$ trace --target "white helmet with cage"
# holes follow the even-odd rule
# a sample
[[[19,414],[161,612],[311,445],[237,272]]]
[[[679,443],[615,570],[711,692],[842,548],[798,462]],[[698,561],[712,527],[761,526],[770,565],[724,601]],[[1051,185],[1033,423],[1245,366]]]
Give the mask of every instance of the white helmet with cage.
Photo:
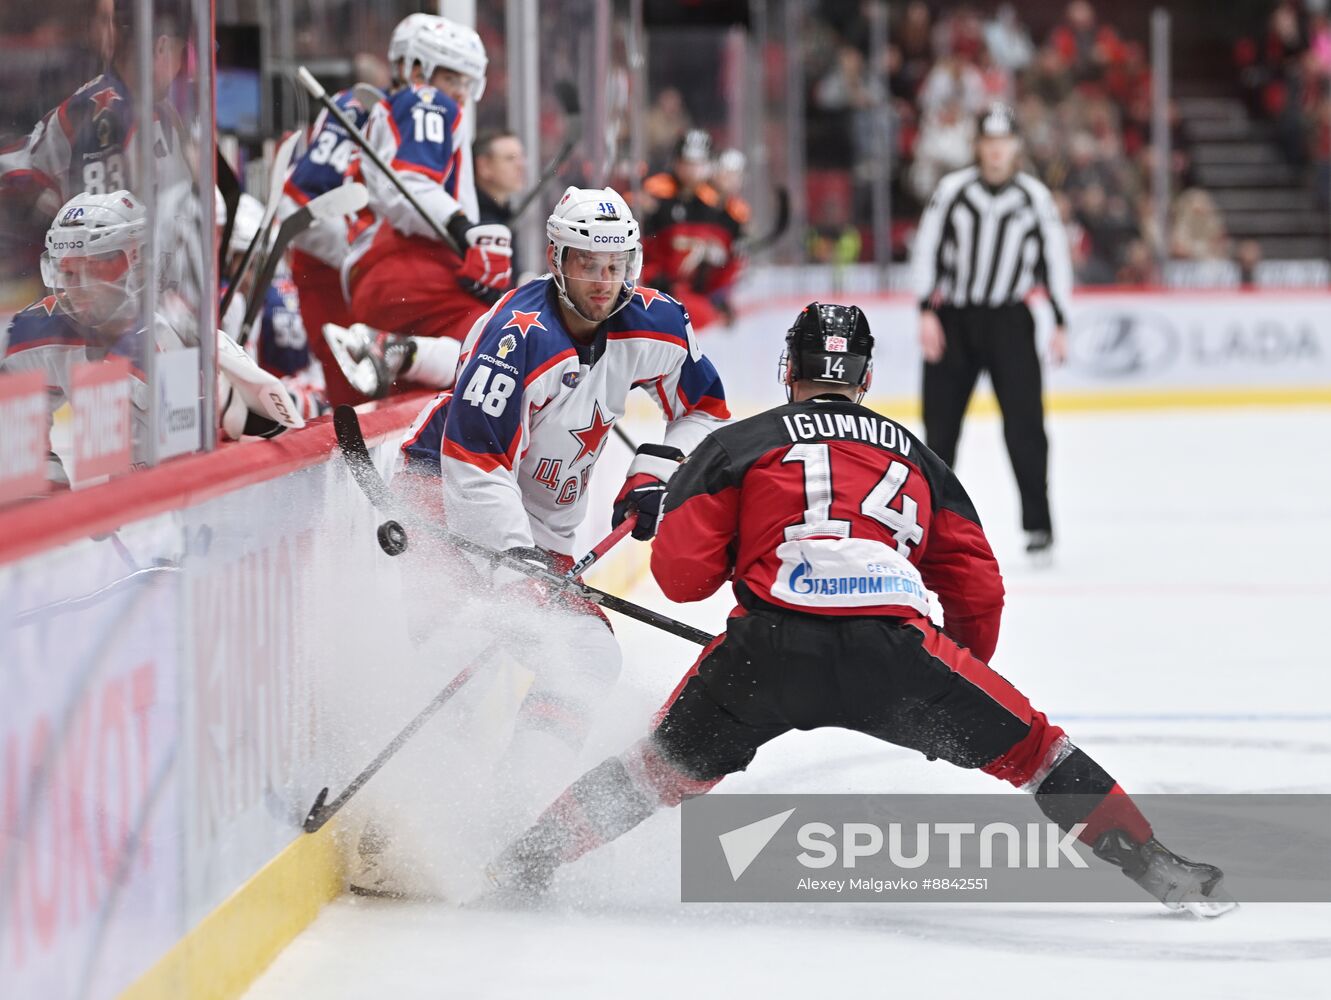
[[[398,61],[408,58],[410,42],[419,31],[440,20],[440,16],[426,13],[413,13],[402,19],[395,27],[390,38],[387,55],[390,66],[396,71]],[[409,74],[403,72],[404,77]]]
[[[547,236],[554,249],[552,275],[564,304],[578,314],[583,315],[568,297],[563,267],[569,249],[593,253],[622,254],[624,288],[610,316],[628,304],[642,269],[642,249],[639,225],[623,197],[612,188],[594,189],[569,186],[547,220]]]
[[[488,59],[483,42],[475,30],[446,18],[439,17],[413,35],[407,49],[408,64],[419,62],[427,83],[437,69],[445,69],[461,74],[469,80],[469,91],[473,102],[479,102],[485,91]]]
[[[42,280],[52,290],[64,311],[89,325],[98,326],[135,316],[146,277],[146,265],[143,254],[147,233],[147,214],[143,203],[129,191],[121,190],[105,194],[82,193],[69,200],[59,211],[47,233],[41,263]]]

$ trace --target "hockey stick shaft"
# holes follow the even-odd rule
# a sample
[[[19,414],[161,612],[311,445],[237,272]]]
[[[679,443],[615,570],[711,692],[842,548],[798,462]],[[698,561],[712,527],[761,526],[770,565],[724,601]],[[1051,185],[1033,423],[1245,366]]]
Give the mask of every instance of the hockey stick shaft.
[[[264,214],[260,225],[244,252],[234,274],[229,277],[228,287],[219,306],[219,317],[225,316],[226,312],[239,289],[247,272],[258,257],[260,247],[266,244],[286,173],[300,137],[298,133],[292,132],[286,135],[275,150],[271,167],[269,201],[264,207]],[[226,244],[222,244],[222,255],[226,254]]]
[[[395,170],[385,162],[350,118],[331,98],[324,88],[307,68],[302,65],[297,69],[297,77],[302,86],[337,120],[364,155],[381,172],[416,211],[441,241],[456,252],[462,255],[463,251],[441,223],[430,215],[410,191]]]
[[[286,251],[294,239],[320,219],[338,214],[353,214],[366,204],[363,186],[358,184],[343,185],[318,196],[283,221],[265,261],[264,266],[250,290],[245,315],[236,341],[242,346],[246,343],[251,327],[261,311],[269,286]]]
[[[604,538],[599,542],[587,553],[573,564],[571,568],[565,575],[569,580],[578,578],[609,552],[614,546],[631,532],[637,522],[637,515],[633,514],[627,517]]]
[[[638,447],[629,434],[617,422],[611,427],[618,438],[632,451],[636,453]]]
[[[384,748],[331,802],[326,799],[330,790],[327,786],[320,791],[303,824],[305,832],[314,833],[324,826],[398,751],[408,741],[470,680],[487,658],[497,652],[503,640],[497,640],[489,645],[448,683]]]
[[[453,547],[477,556],[496,566],[503,566],[547,585],[552,591],[566,593],[705,647],[715,639],[713,635],[616,596],[540,568],[525,560],[489,548],[440,526],[417,519],[408,519],[413,527],[428,531]],[[374,506],[385,513],[396,514],[393,502],[368,452],[354,408],[342,404],[334,411],[334,425],[339,445],[354,479]],[[399,531],[405,548],[406,530],[396,520],[381,526],[380,539]]]
[[[773,225],[766,234],[741,241],[736,249],[738,253],[749,255],[765,250],[776,244],[785,234],[789,226],[790,218],[790,199],[789,190],[783,186],[775,189],[776,206]]]
[[[224,249],[228,246],[235,222],[237,209],[242,191],[237,176],[219,147],[216,156],[216,168],[217,186],[222,193],[227,215],[223,227],[220,246]]]

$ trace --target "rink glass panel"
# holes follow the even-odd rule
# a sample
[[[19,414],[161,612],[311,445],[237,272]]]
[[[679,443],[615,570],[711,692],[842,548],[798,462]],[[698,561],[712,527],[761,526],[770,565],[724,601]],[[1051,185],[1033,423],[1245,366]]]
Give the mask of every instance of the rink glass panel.
[[[13,316],[44,299],[50,304],[51,337],[87,343],[93,373],[106,355],[125,358],[130,366],[128,401],[132,469],[211,444],[216,277],[214,264],[211,7],[207,0],[133,0],[118,20],[111,0],[55,0],[39,5],[7,5],[0,13],[0,339],[9,351]],[[100,334],[83,324],[59,325],[67,314],[43,283],[40,264],[47,229],[67,200],[83,192],[108,193],[121,187],[130,191],[147,207],[147,226],[142,248],[142,278],[123,328]],[[55,414],[51,445],[73,480],[88,480],[78,470],[76,429],[93,425],[104,428],[114,418],[100,406],[79,421],[67,401]],[[171,37],[167,58],[156,52],[155,39]]]

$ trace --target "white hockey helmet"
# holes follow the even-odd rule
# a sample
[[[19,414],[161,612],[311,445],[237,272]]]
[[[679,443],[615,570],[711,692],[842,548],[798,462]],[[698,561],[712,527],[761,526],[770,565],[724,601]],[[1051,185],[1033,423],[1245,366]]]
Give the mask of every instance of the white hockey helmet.
[[[227,254],[243,254],[256,236],[262,223],[265,210],[263,204],[255,197],[247,193],[242,193],[238,202]]]
[[[642,249],[639,225],[623,197],[612,188],[594,189],[569,186],[548,219],[546,229],[549,242],[555,249],[552,274],[564,304],[582,316],[568,296],[563,268],[566,252],[571,249],[587,252],[624,254],[624,288],[611,316],[628,304],[642,269]]]
[[[395,27],[390,38],[387,55],[390,65],[396,72],[396,66],[399,61],[407,58],[411,40],[420,30],[440,19],[437,15],[425,13],[413,13],[402,19]]]
[[[439,17],[412,36],[407,52],[409,63],[420,63],[427,84],[437,69],[451,70],[467,77],[470,82],[470,96],[474,102],[479,102],[485,90],[488,59],[484,45],[476,31],[449,19]]]
[[[69,200],[59,211],[47,233],[41,263],[42,278],[67,313],[94,326],[135,316],[147,273],[143,254],[147,231],[147,214],[143,203],[129,191],[121,190],[105,194],[82,193]]]

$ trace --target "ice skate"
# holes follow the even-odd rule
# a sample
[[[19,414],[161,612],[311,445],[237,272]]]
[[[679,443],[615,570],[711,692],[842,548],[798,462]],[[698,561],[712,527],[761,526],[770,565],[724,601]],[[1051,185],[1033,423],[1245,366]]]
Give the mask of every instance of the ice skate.
[[[1238,904],[1222,887],[1223,872],[1214,865],[1191,861],[1174,854],[1153,838],[1143,843],[1134,843],[1122,830],[1111,830],[1102,835],[1094,846],[1095,855],[1121,868],[1125,874],[1171,910],[1185,910],[1195,916],[1207,918],[1220,916],[1236,908]]]
[[[416,350],[416,344],[410,337],[383,332],[360,322],[345,328],[332,323],[325,323],[323,333],[343,373],[354,389],[371,398],[382,398],[402,371],[408,367]]]
[[[387,841],[381,827],[372,820],[366,824],[357,844],[356,871],[349,877],[348,890],[357,895],[377,898],[404,899],[410,894],[392,875],[386,863],[385,855]]]
[[[1053,557],[1053,539],[1052,532],[1047,530],[1027,531],[1025,550],[1033,565],[1039,567],[1046,567],[1052,565]]]

